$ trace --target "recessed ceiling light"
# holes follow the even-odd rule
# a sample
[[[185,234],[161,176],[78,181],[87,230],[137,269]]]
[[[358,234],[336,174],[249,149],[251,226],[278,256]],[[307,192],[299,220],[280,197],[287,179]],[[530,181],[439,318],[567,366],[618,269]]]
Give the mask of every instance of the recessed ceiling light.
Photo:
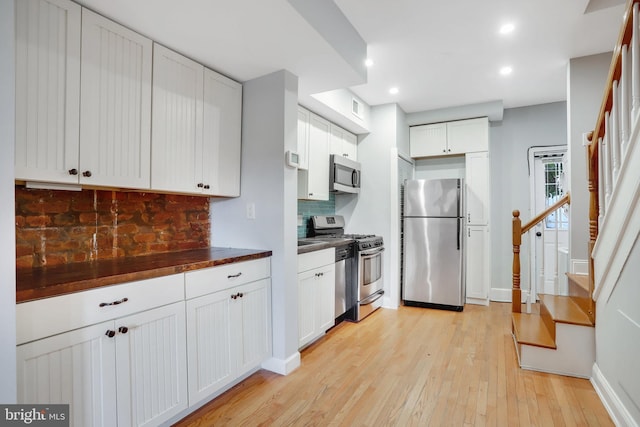
[[[367,58],[365,61],[365,66],[367,67],[369,67],[373,66],[374,63],[372,59],[371,58]]]
[[[508,66],[504,66],[506,67],[502,67],[499,71],[501,75],[506,76],[511,74],[513,70],[512,67]]]
[[[515,28],[514,24],[510,23],[505,23],[507,24],[502,25],[499,30],[500,34],[504,34],[503,35],[511,33]]]
[[[399,91],[400,90],[396,87],[393,87],[389,89],[389,93],[393,95],[397,94]]]

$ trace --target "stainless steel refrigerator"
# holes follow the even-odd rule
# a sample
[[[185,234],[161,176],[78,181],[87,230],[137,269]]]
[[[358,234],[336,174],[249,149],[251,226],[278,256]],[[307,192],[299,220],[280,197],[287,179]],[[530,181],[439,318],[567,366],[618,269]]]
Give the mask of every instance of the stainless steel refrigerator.
[[[403,279],[402,298],[405,305],[410,305],[461,311],[464,305],[465,295],[463,236],[464,225],[463,204],[463,183],[461,179],[441,179],[437,180],[406,180],[404,190],[403,237]]]

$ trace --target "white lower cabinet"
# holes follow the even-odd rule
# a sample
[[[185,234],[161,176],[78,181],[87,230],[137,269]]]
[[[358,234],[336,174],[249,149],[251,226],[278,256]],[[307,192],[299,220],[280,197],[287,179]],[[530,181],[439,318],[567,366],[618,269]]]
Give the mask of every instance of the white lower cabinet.
[[[189,396],[189,404],[193,405],[212,395],[235,380],[258,367],[271,353],[269,257],[264,259],[201,270],[186,274],[186,283],[187,295],[203,294],[187,301],[187,348]],[[221,283],[225,282],[225,277],[236,280],[243,277],[253,281],[242,284],[245,278],[220,291]],[[207,293],[207,277],[209,277],[209,288],[215,292]]]
[[[303,347],[325,334],[326,331],[334,325],[335,307],[335,249],[332,248],[298,255],[298,302],[299,348]]]
[[[489,251],[489,230],[487,226],[467,226],[466,249],[466,302],[474,304],[488,305],[489,301],[489,270],[490,266]]]
[[[187,408],[186,336],[184,301],[30,342],[17,347],[18,375],[18,403],[70,403],[71,426],[148,426],[160,424]]]

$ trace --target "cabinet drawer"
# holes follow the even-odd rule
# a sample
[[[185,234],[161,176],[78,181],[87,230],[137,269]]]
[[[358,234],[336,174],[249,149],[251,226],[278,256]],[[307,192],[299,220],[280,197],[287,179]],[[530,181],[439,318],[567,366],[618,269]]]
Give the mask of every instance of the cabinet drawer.
[[[185,273],[185,290],[186,298],[188,299],[219,291],[250,282],[265,278],[270,277],[270,257],[260,259],[229,264]]]
[[[329,248],[327,249],[319,250],[298,255],[298,273],[306,271],[326,265],[335,263],[335,248]]]
[[[184,274],[166,276],[89,290],[81,292],[17,304],[16,309],[17,337],[17,344],[20,344],[82,327],[124,316],[179,301],[184,300]]]

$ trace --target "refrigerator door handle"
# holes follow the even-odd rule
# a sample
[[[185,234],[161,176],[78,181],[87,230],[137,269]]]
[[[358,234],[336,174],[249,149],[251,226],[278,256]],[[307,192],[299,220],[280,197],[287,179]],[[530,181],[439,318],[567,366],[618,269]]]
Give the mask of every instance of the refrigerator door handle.
[[[458,180],[457,187],[457,215],[455,216],[460,217],[461,215],[461,206],[462,202],[461,195],[461,180]]]
[[[457,221],[457,250],[460,250],[461,248],[461,218],[458,218]]]

